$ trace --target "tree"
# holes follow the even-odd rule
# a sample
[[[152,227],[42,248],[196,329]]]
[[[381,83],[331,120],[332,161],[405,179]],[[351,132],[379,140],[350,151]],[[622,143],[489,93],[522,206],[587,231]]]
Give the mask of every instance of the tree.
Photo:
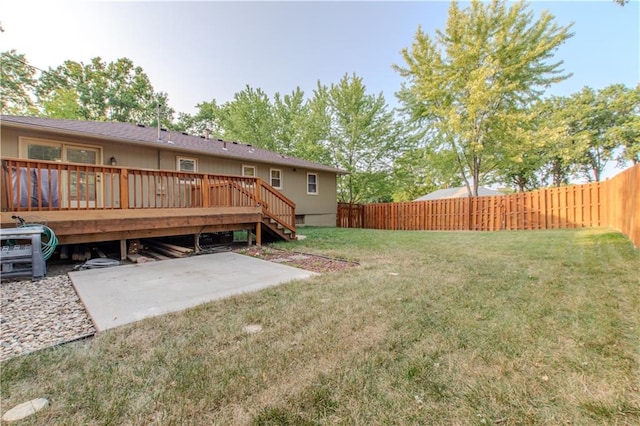
[[[640,163],[640,83],[634,88],[629,89],[621,85],[613,86],[612,90],[615,94],[614,98],[611,102],[611,107],[615,114],[615,126],[609,129],[607,136],[613,140],[616,146],[620,151],[617,157],[618,165],[624,167],[629,162],[635,165]]]
[[[200,133],[206,128],[221,138],[249,143],[262,148],[324,164],[331,164],[351,173],[338,181],[338,198],[349,202],[390,200],[393,192],[391,174],[393,159],[401,153],[401,147],[406,145],[405,137],[401,138],[399,128],[382,95],[367,94],[361,77],[345,75],[340,82],[327,87],[319,82],[310,99],[306,99],[302,90],[298,87],[288,94],[275,93],[272,101],[264,91],[247,86],[235,94],[233,100],[221,105],[214,100],[197,105],[200,110],[193,116],[185,114],[180,116],[179,127],[188,131]]]
[[[29,65],[24,54],[17,53],[16,50],[10,50],[2,53],[0,57],[0,110],[3,114],[26,115],[32,115],[36,113],[36,109],[33,100],[33,94],[36,82],[35,77],[35,68]]]
[[[620,166],[624,166],[627,161],[638,163],[640,127],[640,96],[638,88],[629,89],[619,83],[597,90],[587,87],[563,100],[555,107],[555,115],[561,119],[566,127],[566,138],[570,144],[576,175],[583,177],[590,181],[600,181],[604,170],[608,163],[617,159]]]
[[[532,104],[528,110],[524,111],[518,127],[512,131],[513,142],[505,146],[505,154],[503,163],[499,167],[502,182],[509,184],[517,191],[522,192],[537,189],[548,181],[552,181],[555,186],[567,184],[571,175],[576,156],[575,152],[566,136],[567,130],[565,119],[561,114],[564,110],[565,106],[564,98],[551,98]]]
[[[218,105],[215,99],[209,102],[203,102],[197,105],[198,112],[194,115],[183,113],[179,115],[178,123],[176,127],[180,130],[185,131],[191,134],[196,134],[203,135],[207,129],[213,138],[224,138],[225,134],[224,121],[223,117],[225,113],[224,108]]]
[[[540,183],[558,187],[569,184],[570,178],[575,172],[577,162],[581,155],[581,148],[575,146],[575,142],[570,137],[569,121],[567,117],[568,98],[553,96],[535,104],[534,111],[536,118],[536,124],[540,130],[534,137],[542,141],[542,148],[538,155],[542,163],[539,172]]]
[[[610,105],[614,89],[610,87],[599,93],[588,87],[584,87],[581,91],[571,96],[564,114],[569,115],[568,120],[570,136],[575,147],[582,154],[577,162],[581,175],[589,181],[599,181],[607,163],[613,159],[616,146],[615,140],[610,137],[609,129],[615,126],[615,114]]]
[[[395,160],[392,173],[393,181],[393,201],[399,202],[412,200],[441,188],[456,187],[462,184],[455,159],[451,157],[451,152],[434,152],[430,146],[419,146],[406,151]]]
[[[528,106],[540,96],[545,88],[568,77],[560,68],[562,61],[550,62],[556,49],[570,36],[569,27],[558,26],[550,14],[544,11],[536,21],[526,5],[520,1],[507,9],[504,1],[495,0],[489,4],[474,0],[467,9],[460,9],[456,2],[451,3],[446,31],[437,31],[435,39],[418,29],[412,47],[401,52],[407,67],[394,66],[396,70],[406,79],[397,95],[412,119],[438,135],[439,148],[454,153],[462,178],[471,196],[477,194],[479,184],[488,183],[497,178],[500,165],[514,152],[518,137],[514,132],[522,122]]]
[[[320,87],[316,92],[317,99],[325,99],[330,125],[327,142],[334,166],[350,172],[338,180],[338,199],[344,202],[367,202],[390,199],[391,185],[389,175],[394,157],[399,155],[403,145],[398,126],[381,93],[377,95],[367,94],[362,78],[355,75],[349,76],[345,74],[339,83],[331,85],[329,89]]]
[[[275,94],[273,103],[274,135],[277,152],[329,165],[331,161],[328,149],[323,142],[327,139],[329,124],[326,113],[326,103],[317,96],[309,100],[305,100],[304,93],[298,86],[292,93],[282,96],[278,93]]]
[[[75,89],[66,87],[54,88],[50,96],[40,100],[40,106],[45,116],[57,118],[70,119],[76,119],[82,116],[78,93]]]
[[[547,182],[555,186],[568,184],[571,177],[580,177],[592,181],[599,181],[607,164],[614,160],[618,160],[618,165],[623,167],[629,162],[636,164],[640,159],[640,87],[629,89],[620,84],[615,84],[596,91],[588,87],[567,97],[550,97],[536,104],[532,110],[532,119],[527,123],[531,130],[520,142],[521,147],[538,146],[529,157],[532,172],[538,165],[542,165],[534,174],[543,182]],[[521,166],[515,160],[506,170],[516,169]]]
[[[241,91],[236,93],[233,100],[219,106],[215,100],[197,105],[198,111],[195,115],[181,114],[178,127],[188,132],[202,134],[207,128],[214,137],[250,143],[258,147],[275,151],[280,153],[326,164],[330,163],[330,157],[324,143],[328,130],[326,119],[326,105],[315,97],[310,100],[305,98],[303,91],[299,87],[285,95],[275,94],[273,101],[260,89],[254,89],[248,86]]]
[[[157,122],[158,104],[163,110],[163,123],[172,121],[173,110],[167,106],[168,98],[166,93],[155,93],[148,77],[140,67],[135,66],[131,60],[123,58],[108,64],[96,56],[88,64],[67,60],[59,67],[43,72],[37,84],[36,93],[44,114],[51,117],[104,121],[136,122],[150,125]]]
[[[261,88],[255,89],[247,85],[244,90],[235,93],[233,101],[224,105],[222,118],[225,131],[225,137],[244,142],[269,150],[277,150],[274,134],[273,106],[267,94]]]

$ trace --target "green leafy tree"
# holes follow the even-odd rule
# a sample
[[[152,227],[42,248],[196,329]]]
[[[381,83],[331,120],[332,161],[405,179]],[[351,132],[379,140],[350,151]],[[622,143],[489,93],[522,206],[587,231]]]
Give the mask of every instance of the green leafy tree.
[[[406,151],[395,160],[393,170],[393,201],[399,202],[404,201],[410,201],[441,188],[456,187],[462,185],[460,175],[457,170],[457,164],[450,151],[440,152],[434,152],[429,145],[416,147]]]
[[[446,30],[438,32],[433,38],[419,28],[411,48],[402,51],[406,67],[394,66],[406,80],[397,95],[412,119],[438,135],[439,150],[453,152],[462,178],[471,196],[477,194],[478,186],[497,179],[501,167],[509,156],[513,156],[519,135],[513,133],[525,118],[527,107],[540,96],[545,88],[568,77],[560,68],[562,61],[551,62],[555,50],[570,36],[569,28],[558,25],[549,13],[543,12],[537,20],[524,2],[519,2],[507,7],[504,1],[493,0],[490,4],[474,0],[467,9],[460,9],[455,1],[451,3]]]
[[[37,84],[36,93],[44,114],[51,117],[106,121],[136,122],[150,125],[157,121],[159,103],[163,112],[161,120],[172,122],[173,110],[168,107],[167,93],[155,93],[149,79],[142,69],[134,65],[132,61],[126,58],[120,58],[116,62],[106,63],[96,56],[88,64],[67,60],[60,66],[42,73]]]
[[[640,83],[634,88],[629,89],[621,85],[612,86],[611,89],[614,95],[610,105],[615,115],[615,125],[608,130],[608,137],[613,140],[619,152],[617,159],[619,167],[624,167],[630,162],[635,165],[640,163]]]
[[[209,130],[211,136],[215,138],[225,138],[224,117],[225,113],[224,108],[218,105],[215,99],[209,102],[203,102],[197,105],[198,111],[195,115],[180,113],[176,128],[191,134],[204,134],[206,130]]]
[[[567,97],[550,97],[536,104],[532,110],[532,118],[518,130],[529,129],[519,141],[521,148],[534,147],[529,153],[529,162],[532,172],[541,162],[542,165],[536,174],[541,182],[557,186],[568,184],[572,177],[585,178],[590,181],[599,181],[607,164],[615,160],[623,167],[630,162],[637,164],[640,159],[640,86],[632,89],[620,84],[615,84],[597,91],[587,87]],[[506,170],[517,170],[522,164],[514,160]],[[528,153],[524,148],[521,152]]]
[[[391,189],[390,172],[392,168],[393,159],[400,154],[403,144],[399,128],[381,93],[377,95],[368,94],[361,78],[354,74],[350,76],[346,75],[337,84],[333,84],[327,89],[319,88],[316,92],[316,97],[326,99],[328,117],[330,117],[330,126],[326,143],[335,166],[346,170],[350,174],[340,177],[338,184],[338,199],[344,202],[367,202],[391,199]]]
[[[500,167],[501,181],[508,184],[520,192],[534,190],[544,185],[547,180],[552,180],[556,186],[568,183],[575,160],[575,153],[566,142],[566,126],[563,118],[557,112],[563,108],[562,104],[554,99],[534,103],[528,111],[524,112],[520,123],[517,128],[512,131],[512,143],[505,145],[505,153],[504,160]]]
[[[107,120],[106,113],[106,101],[105,97],[106,86],[104,69],[106,65],[98,58],[94,58],[90,64],[86,65],[73,61],[68,60],[55,69],[50,69],[42,74],[38,82],[36,92],[39,104],[43,105],[43,113],[47,116],[59,118],[62,114],[69,118],[67,114],[73,109],[70,102],[77,102],[77,109],[78,116],[73,118],[89,120]],[[76,96],[72,96],[70,92],[75,92]],[[58,111],[58,107],[62,107],[62,112]]]
[[[306,99],[302,90],[298,86],[294,91],[281,97],[280,93],[275,93],[273,105],[274,131],[276,150],[284,154],[322,163],[330,164],[329,152],[323,142],[327,136],[328,127],[325,112],[325,105],[321,105],[322,102],[317,99]]]
[[[616,127],[619,117],[613,106],[621,92],[621,88],[617,86],[610,86],[597,92],[591,88],[587,87],[569,97],[564,107],[559,113],[564,116],[568,127],[568,135],[574,150],[578,155],[576,161],[579,175],[590,181],[600,181],[606,164],[615,159],[615,151],[618,145],[617,141],[612,132]]]
[[[29,65],[24,54],[17,53],[15,49],[1,53],[0,58],[0,110],[3,114],[26,115],[34,115],[37,111],[33,99],[33,95],[35,87],[35,68]]]
[[[537,132],[532,136],[541,143],[542,149],[538,155],[542,163],[539,173],[540,185],[562,186],[569,184],[570,180],[576,169],[576,165],[581,155],[581,148],[575,146],[575,142],[569,136],[569,126],[566,113],[568,101],[567,97],[558,97],[552,96],[537,103],[534,107],[534,112],[536,119]]]
[[[158,114],[153,114],[154,108],[159,102],[163,109],[163,115],[167,114],[165,102],[159,100],[148,77],[140,67],[136,67],[130,59],[122,58],[113,63],[109,63],[106,68],[106,82],[107,114],[110,120],[122,122],[134,121],[148,124]]]
[[[68,119],[75,119],[82,117],[82,113],[79,101],[79,97],[77,91],[72,88],[59,87],[54,89],[51,96],[41,100],[41,105],[40,105],[45,116]]]
[[[272,110],[274,123],[274,133],[275,143],[279,152],[284,153],[291,154],[296,151],[296,146],[297,142],[303,139],[305,133],[306,119],[308,115],[308,109],[306,101],[304,97],[304,93],[298,86],[292,93],[282,96],[278,92],[274,96],[273,106]]]
[[[192,133],[201,133],[208,128],[213,135],[228,140],[236,140],[281,153],[325,164],[332,164],[351,173],[339,180],[338,190],[340,200],[352,202],[390,200],[393,191],[391,173],[393,160],[405,142],[398,126],[382,95],[369,95],[360,77],[345,75],[341,82],[327,87],[319,82],[310,99],[306,99],[302,90],[298,87],[290,93],[283,95],[276,93],[272,101],[264,91],[247,86],[241,91],[235,94],[233,100],[219,106],[215,100],[199,104],[197,113],[193,116],[185,114],[180,116],[178,127]]]
[[[327,148],[323,143],[326,139],[328,130],[326,110],[326,102],[322,96],[306,99],[302,90],[297,88],[289,94],[283,95],[276,93],[272,101],[261,89],[254,89],[248,86],[244,90],[235,94],[233,100],[222,105],[218,105],[215,99],[198,105],[198,111],[195,115],[181,114],[178,127],[191,133],[202,134],[207,128],[214,137],[250,143],[258,147],[275,151],[280,153],[330,165],[331,160]]]
[[[157,126],[159,119],[160,123],[160,126],[168,129],[179,130],[174,121],[175,111],[172,107],[169,106],[169,98],[167,92],[158,92],[154,94],[153,104],[151,104],[141,112],[139,116],[134,116],[135,122],[146,124],[153,126]]]
[[[224,105],[222,118],[226,137],[232,139],[252,144],[265,149],[277,151],[274,131],[275,133],[275,121],[273,115],[273,106],[267,94],[261,88],[255,89],[247,85],[244,90],[236,93],[232,101]]]

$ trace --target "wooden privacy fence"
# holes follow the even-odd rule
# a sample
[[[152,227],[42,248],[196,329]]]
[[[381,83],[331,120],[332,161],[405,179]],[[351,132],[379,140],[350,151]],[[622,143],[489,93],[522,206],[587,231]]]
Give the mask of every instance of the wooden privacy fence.
[[[640,246],[640,165],[637,165],[604,182],[545,189],[530,192],[505,195],[395,203],[377,203],[365,205],[338,203],[337,226],[342,227],[396,230],[472,230],[479,231],[552,229],[603,226],[612,226],[629,236],[636,246]]]

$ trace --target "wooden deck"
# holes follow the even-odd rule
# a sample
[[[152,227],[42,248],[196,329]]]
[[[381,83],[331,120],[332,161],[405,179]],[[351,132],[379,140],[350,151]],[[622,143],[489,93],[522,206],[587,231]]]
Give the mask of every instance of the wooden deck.
[[[26,222],[44,224],[53,229],[61,245],[114,241],[120,241],[122,247],[126,246],[126,240],[134,239],[208,233],[226,231],[247,230],[256,235],[256,244],[261,244],[263,230],[270,237],[288,240],[295,239],[295,204],[260,178],[252,177],[108,166],[7,158],[2,158],[2,184],[0,188],[0,227],[14,227],[18,223],[11,216],[21,216]]]
[[[14,227],[17,221],[11,217],[17,215],[29,222],[45,224],[55,232],[60,244],[75,244],[144,238],[205,233],[238,230],[252,230],[256,235],[256,243],[260,243],[260,231],[262,219],[262,211],[260,207],[220,207],[218,208],[189,208],[106,210],[7,212],[0,212],[0,227],[5,228]]]

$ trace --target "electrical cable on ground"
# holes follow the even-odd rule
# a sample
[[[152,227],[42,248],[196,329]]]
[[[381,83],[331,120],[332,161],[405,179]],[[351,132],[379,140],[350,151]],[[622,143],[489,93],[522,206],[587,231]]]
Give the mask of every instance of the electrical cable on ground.
[[[91,259],[87,261],[77,269],[83,270],[86,269],[99,269],[111,267],[120,265],[120,261],[112,259],[104,258],[94,258],[96,259]]]

